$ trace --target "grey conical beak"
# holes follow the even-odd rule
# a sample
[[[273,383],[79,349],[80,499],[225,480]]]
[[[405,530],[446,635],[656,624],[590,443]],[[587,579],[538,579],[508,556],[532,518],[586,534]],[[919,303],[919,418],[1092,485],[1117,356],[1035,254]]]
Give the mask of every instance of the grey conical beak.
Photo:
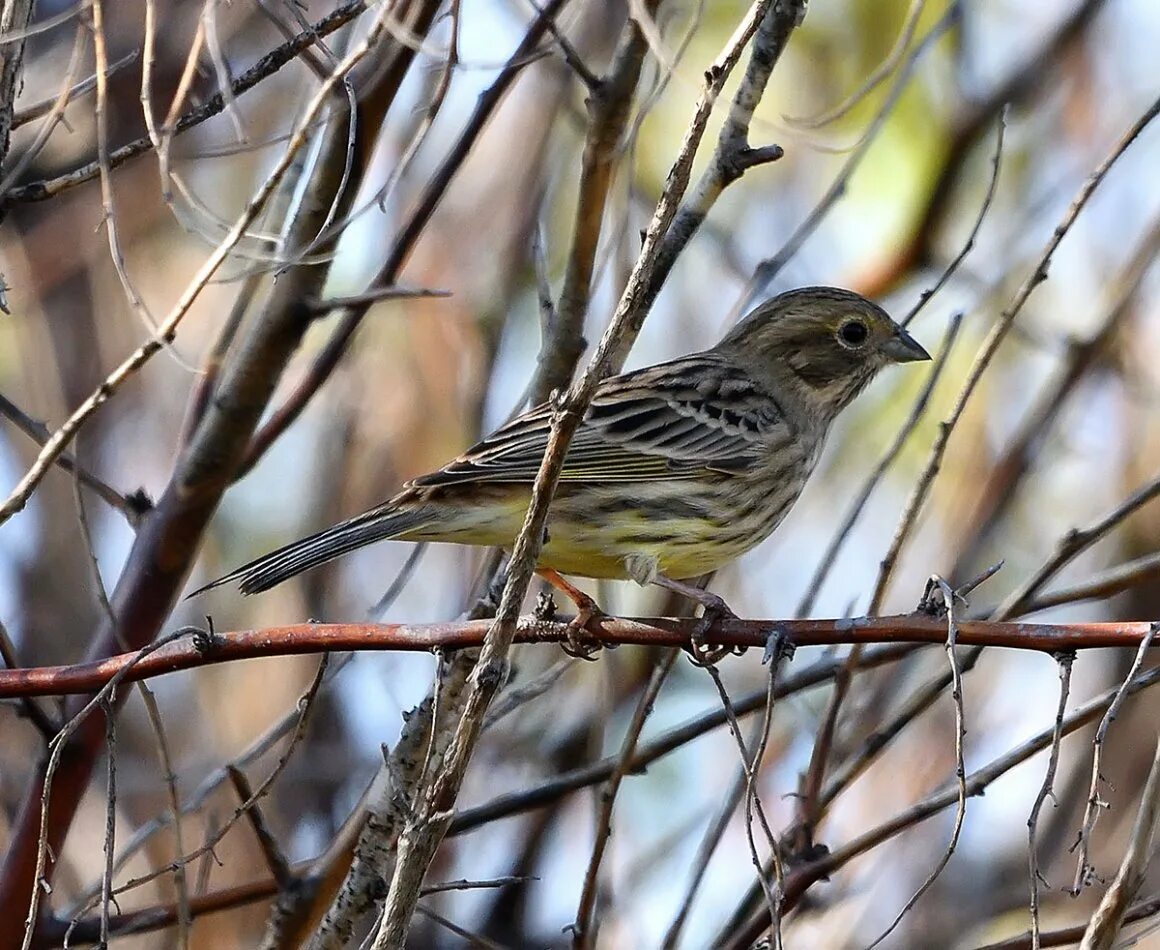
[[[906,330],[899,327],[895,335],[883,343],[881,347],[882,352],[892,361],[899,363],[930,360],[931,356]]]

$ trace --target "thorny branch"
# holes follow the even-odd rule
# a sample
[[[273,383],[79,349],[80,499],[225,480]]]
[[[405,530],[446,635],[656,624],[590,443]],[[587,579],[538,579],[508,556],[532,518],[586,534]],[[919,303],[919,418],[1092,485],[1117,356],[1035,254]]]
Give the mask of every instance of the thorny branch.
[[[184,637],[141,659],[131,652],[84,664],[0,670],[0,698],[85,694],[119,676],[131,682],[188,669],[252,658],[354,650],[385,650],[426,653],[433,650],[454,651],[482,646],[491,624],[486,620],[424,624],[317,623],[215,634],[208,647],[199,637]],[[942,644],[946,638],[945,624],[922,614],[838,619],[720,619],[707,641],[730,649],[765,648],[771,627],[782,633],[787,644],[797,647],[854,644]],[[1109,622],[1042,624],[1011,621],[963,620],[957,623],[957,643],[966,646],[989,646],[1052,653],[1069,650],[1138,647],[1149,636],[1153,625],[1143,622]],[[698,621],[690,618],[619,618],[604,616],[592,620],[587,632],[599,643],[611,646],[623,644],[686,648]],[[525,618],[517,620],[512,638],[519,643],[566,643],[568,623]]]

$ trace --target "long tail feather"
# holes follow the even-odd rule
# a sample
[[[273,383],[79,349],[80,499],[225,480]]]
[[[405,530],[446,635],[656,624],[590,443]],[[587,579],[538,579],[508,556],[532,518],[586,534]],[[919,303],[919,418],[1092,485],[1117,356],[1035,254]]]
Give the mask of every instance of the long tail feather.
[[[398,537],[420,526],[431,518],[430,512],[421,508],[392,510],[385,505],[284,546],[242,566],[188,595],[192,597],[205,591],[238,580],[239,588],[246,595],[265,591],[303,572],[319,566],[353,550],[376,541]]]

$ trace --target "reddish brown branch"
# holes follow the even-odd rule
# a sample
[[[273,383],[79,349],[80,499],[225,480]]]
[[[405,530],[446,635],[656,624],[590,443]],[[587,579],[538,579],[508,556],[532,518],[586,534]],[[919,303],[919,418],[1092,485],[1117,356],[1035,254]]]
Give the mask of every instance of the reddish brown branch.
[[[182,670],[244,659],[349,650],[431,651],[480,647],[491,621],[475,621],[411,625],[362,623],[306,624],[215,634],[209,642],[204,637],[179,640],[138,660],[134,651],[91,663],[0,671],[0,698],[81,694],[95,691],[132,663],[122,681],[132,682]],[[945,639],[945,621],[920,614],[848,620],[723,620],[707,638],[710,643],[727,647],[764,648],[773,629],[795,646],[885,643],[942,644]],[[1080,649],[1138,647],[1151,626],[1144,621],[1055,624],[963,620],[959,626],[958,644],[1055,652]],[[592,622],[589,633],[603,645],[687,646],[698,621],[685,618],[602,618]],[[565,622],[524,619],[518,625],[515,640],[522,643],[566,643],[569,631]]]

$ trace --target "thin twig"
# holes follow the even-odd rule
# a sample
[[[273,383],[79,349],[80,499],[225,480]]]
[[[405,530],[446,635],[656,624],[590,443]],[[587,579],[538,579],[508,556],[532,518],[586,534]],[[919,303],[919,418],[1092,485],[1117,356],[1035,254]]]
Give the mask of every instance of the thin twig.
[[[292,885],[294,878],[288,861],[280,848],[259,804],[255,798],[251,784],[243,771],[235,766],[229,765],[226,770],[240,803],[253,801],[253,805],[246,811],[246,816],[257,840],[268,869],[280,890],[285,891]]]
[[[784,116],[785,120],[792,125],[805,129],[816,129],[832,123],[846,116],[890,75],[898,65],[914,35],[925,6],[925,0],[912,0],[903,24],[894,44],[886,57],[866,78],[858,88],[839,104],[814,117],[800,117]]]
[[[1041,932],[1041,947],[1071,946],[1082,940],[1086,927],[1086,923],[1075,926]],[[1124,915],[1122,923],[1126,924],[1148,919],[1160,913],[1160,899],[1149,899],[1133,905]],[[1000,941],[978,946],[973,950],[1032,950],[1032,938],[1029,930],[1022,934]]]
[[[1031,937],[1033,950],[1040,950],[1041,940],[1039,908],[1039,888],[1041,882],[1046,883],[1039,868],[1037,837],[1038,821],[1042,805],[1050,795],[1054,802],[1054,783],[1061,749],[1063,725],[1070,688],[1071,677],[1075,654],[1070,651],[1056,656],[1060,681],[1059,699],[1055,721],[1055,728],[1047,767],[1042,784],[1034,802],[1027,822],[1028,832],[1028,859],[1029,865]]]
[[[1109,950],[1114,945],[1130,903],[1144,881],[1146,872],[1152,856],[1152,847],[1160,806],[1160,738],[1158,738],[1152,764],[1142,794],[1141,801],[1126,850],[1116,877],[1093,916],[1080,944],[1080,950]]]
[[[872,612],[878,608],[884,598],[900,553],[909,539],[941,465],[949,439],[995,355],[1032,293],[1047,277],[1048,267],[1055,252],[1113,166],[1160,111],[1160,99],[1157,99],[1120,139],[1108,155],[1086,180],[1060,222],[1052,232],[1031,273],[1018,289],[1007,308],[999,316],[981,347],[953,406],[945,421],[941,424],[929,454],[927,463],[912,491],[880,569],[872,601]]]
[[[319,663],[317,671],[311,683],[298,701],[296,723],[286,747],[271,770],[250,796],[235,808],[230,818],[219,828],[215,829],[198,848],[176,857],[168,866],[154,870],[128,880],[113,889],[112,897],[118,896],[155,880],[177,865],[187,866],[204,854],[210,853],[232,828],[243,817],[270,792],[272,786],[285,769],[293,753],[303,738],[313,706],[325,677],[329,657],[325,654]]]
[[[780,855],[776,838],[765,815],[764,807],[755,793],[756,776],[759,771],[773,707],[774,690],[772,686],[767,688],[764,702],[762,706],[763,716],[758,732],[759,740],[750,756],[745,744],[737,718],[738,712],[730,698],[715,665],[707,664],[704,668],[714,682],[732,735],[738,744],[745,776],[746,836],[751,860],[770,915],[771,926],[776,939],[780,940],[781,901],[783,890],[783,876],[780,870]],[[753,833],[753,814],[759,818],[771,856],[770,860],[776,870],[774,874],[776,887],[772,888]],[[777,668],[777,662],[771,662],[771,684]]]
[[[971,229],[957,254],[943,270],[933,285],[922,292],[917,302],[900,322],[903,327],[907,327],[928,303],[947,283],[956,272],[974,247],[979,233],[995,197],[1000,175],[1007,123],[1007,111],[1005,107],[1000,113],[997,124],[995,146],[991,161],[991,173],[983,199]]]
[[[231,87],[234,96],[242,95],[295,59],[305,49],[359,17],[368,7],[367,0],[348,0],[292,39],[272,50],[236,78]],[[15,188],[0,196],[0,211],[9,204],[45,201],[62,192],[98,177],[101,171],[99,162],[93,161],[51,180],[34,182]],[[173,135],[178,135],[219,114],[224,109],[224,99],[216,93],[199,106],[173,118],[171,125]],[[108,154],[108,168],[114,169],[128,160],[153,149],[155,145],[147,135],[114,150]]]
[[[759,262],[737,301],[732,315],[734,319],[750,306],[753,300],[764,291],[817,228],[840,198],[846,193],[848,184],[899,100],[920,60],[953,24],[957,16],[958,0],[947,11],[915,47],[898,73],[882,105],[868,126],[860,141],[836,175],[830,186],[807,216],[775,255]]]
[[[1084,339],[1069,341],[1064,357],[1050,382],[1045,385],[1001,455],[992,464],[989,476],[978,492],[979,500],[966,522],[972,529],[956,558],[952,575],[974,563],[1019,495],[1017,489],[1031,471],[1038,451],[1045,443],[1053,427],[1062,416],[1069,399],[1089,375],[1101,365],[1101,360],[1129,317],[1140,288],[1153,266],[1160,249],[1160,219],[1156,219],[1145,233],[1112,283],[1114,290],[1105,315],[1094,334]]]
[[[866,831],[846,844],[795,868],[786,876],[785,910],[794,908],[813,884],[828,877],[854,859],[955,804],[959,799],[958,783],[953,783],[940,789],[877,826]],[[983,794],[988,786],[1019,764],[1050,747],[1055,735],[1054,723],[1051,728],[1044,730],[970,774],[966,781],[968,797]],[[1126,687],[1106,691],[1076,709],[1066,718],[1062,732],[1067,736],[1098,718],[1111,704],[1120,692],[1131,695],[1160,683],[1160,667],[1153,667],[1137,675]],[[723,936],[713,945],[732,950],[746,946],[768,927],[768,919],[761,913],[748,923],[751,908],[763,909],[760,894],[752,890],[741,903],[743,918],[734,915],[723,927]]]
[[[136,526],[142,515],[152,507],[152,503],[142,490],[131,494],[123,494],[78,463],[71,452],[63,452],[55,459],[55,464],[65,471],[77,474],[83,484],[109,505],[124,516],[131,526]],[[4,396],[0,394],[0,413],[11,421],[23,432],[43,447],[52,433],[45,423],[36,420],[29,416]]]
[[[49,758],[45,770],[40,799],[40,825],[31,893],[24,925],[22,950],[30,950],[39,914],[39,903],[44,883],[45,870],[48,859],[48,832],[49,806],[53,778],[60,764],[61,755],[71,737],[94,710],[105,703],[119,684],[130,676],[136,664],[167,645],[185,636],[188,631],[183,628],[139,650],[105,682],[101,688],[60,731],[50,745]]]
[[[956,848],[964,824],[968,793],[964,755],[965,723],[962,689],[962,674],[956,654],[958,628],[955,615],[957,594],[943,578],[935,575],[930,580],[941,592],[946,615],[947,634],[945,648],[952,679],[952,696],[955,712],[955,772],[957,788],[956,812],[951,837],[936,865],[889,925],[870,945],[870,950],[883,942],[896,928],[906,915],[935,882],[949,862]]]
[[[689,881],[679,906],[660,945],[661,950],[674,950],[678,945],[694,901],[704,879],[710,861],[721,841],[738,805],[742,800],[750,783],[750,771],[748,763],[755,757],[747,752],[729,789],[721,798],[716,815],[704,833],[693,863]],[[766,734],[763,721],[758,721],[746,745],[754,750]]]
[[[1021,615],[1040,589],[1074,558],[1104,537],[1136,511],[1160,497],[1160,476],[1142,486],[1116,507],[1088,528],[1070,530],[1059,541],[1053,554],[1014,591],[996,610],[993,615],[997,618],[1006,618]]]
[[[1108,730],[1116,718],[1129,692],[1130,685],[1136,677],[1155,635],[1160,629],[1160,624],[1153,624],[1142,641],[1129,669],[1102,718],[1093,740],[1091,778],[1081,829],[1075,846],[1079,853],[1076,872],[1072,887],[1072,895],[1077,895],[1093,880],[1094,868],[1089,861],[1089,851],[1093,832],[1101,810],[1109,807],[1100,794],[1100,785],[1103,780],[1101,769],[1102,753]]]
[[[671,649],[662,661],[655,667],[641,696],[621,744],[618,766],[614,770],[601,794],[594,835],[594,843],[585,874],[572,933],[572,945],[575,950],[594,946],[597,920],[596,913],[599,873],[603,857],[611,835],[611,820],[616,798],[638,744],[646,720],[668,675],[673,668],[679,653]]]
[[[1046,609],[1086,600],[1107,599],[1119,593],[1160,580],[1160,551],[1112,567],[1074,585],[1034,596],[1020,608],[1019,614],[1023,616]]]
[[[113,705],[106,700],[101,706],[105,719],[105,739],[107,763],[106,808],[105,826],[102,847],[104,859],[101,881],[102,898],[100,907],[101,937],[101,945],[107,947],[110,933],[109,923],[110,911],[113,902],[112,891],[113,866],[114,862],[117,801],[116,790],[116,730],[115,719],[116,711]]]
[[[307,137],[302,130],[302,125],[310,123],[322,108],[332,88],[373,49],[383,28],[384,9],[361,42],[356,44],[340,66],[314,94],[305,110],[299,132],[287,147],[286,151],[250,199],[228,234],[203,263],[165,319],[159,324],[157,333],[120,364],[90,396],[86,398],[44,445],[35,462],[0,507],[0,524],[22,509],[40,481],[91,415],[112,396],[115,391],[161,349],[173,341],[179,325],[205,286],[228,256],[281,181],[299,149],[306,144]]]

